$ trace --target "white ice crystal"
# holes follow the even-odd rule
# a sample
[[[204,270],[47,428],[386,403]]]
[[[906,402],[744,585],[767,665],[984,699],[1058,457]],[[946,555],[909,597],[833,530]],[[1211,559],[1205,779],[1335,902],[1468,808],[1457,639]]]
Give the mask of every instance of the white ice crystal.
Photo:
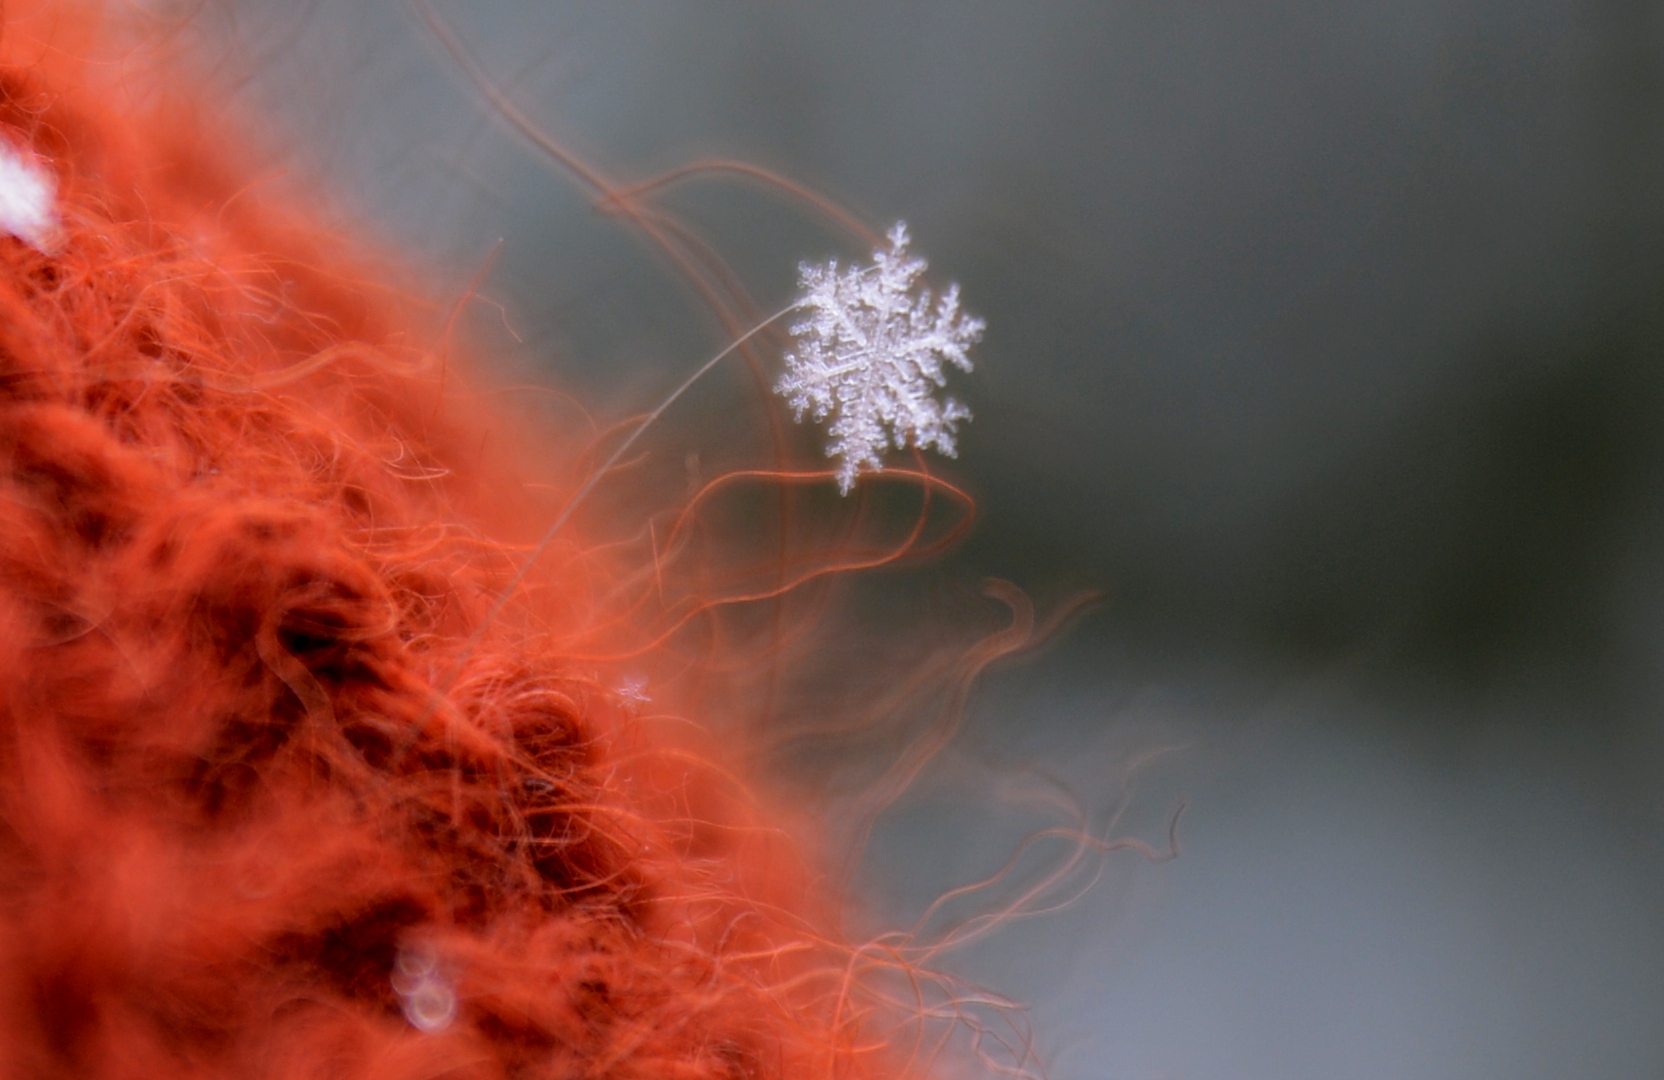
[[[458,1008],[454,988],[441,969],[439,958],[432,951],[419,948],[401,948],[396,956],[391,979],[392,986],[399,997],[402,1011],[411,1025],[424,1033],[432,1034],[445,1030],[454,1019]]]
[[[970,419],[970,410],[950,397],[938,400],[935,393],[944,386],[946,364],[971,371],[967,349],[982,338],[984,322],[960,312],[956,284],[937,297],[917,284],[927,262],[909,255],[905,224],[898,222],[888,234],[889,247],[876,250],[871,265],[841,269],[836,262],[801,265],[799,307],[809,314],[790,328],[798,347],[785,355],[786,370],[774,387],[787,400],[799,422],[807,413],[820,422],[829,418],[827,456],[839,458],[839,490],[847,495],[862,469],[881,470],[881,453],[887,446],[933,448],[950,457],[957,453],[954,438],[957,422]]]
[[[39,250],[47,251],[56,228],[54,209],[55,190],[51,174],[0,140],[0,230],[24,241]]]

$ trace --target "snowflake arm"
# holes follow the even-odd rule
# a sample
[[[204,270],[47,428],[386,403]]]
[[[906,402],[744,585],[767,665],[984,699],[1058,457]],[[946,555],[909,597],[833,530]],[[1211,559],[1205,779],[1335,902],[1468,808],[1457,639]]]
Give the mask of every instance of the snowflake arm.
[[[801,265],[799,308],[807,314],[791,328],[797,346],[785,356],[786,369],[774,387],[787,401],[799,422],[807,415],[829,423],[827,455],[839,459],[839,490],[847,495],[861,471],[882,469],[881,453],[887,448],[930,448],[955,457],[957,423],[970,419],[970,410],[950,397],[937,399],[949,365],[970,372],[969,347],[981,339],[985,323],[960,311],[957,285],[937,297],[918,284],[927,262],[909,255],[905,223],[898,223],[888,234],[889,247],[876,250],[871,265],[841,269],[836,262]]]

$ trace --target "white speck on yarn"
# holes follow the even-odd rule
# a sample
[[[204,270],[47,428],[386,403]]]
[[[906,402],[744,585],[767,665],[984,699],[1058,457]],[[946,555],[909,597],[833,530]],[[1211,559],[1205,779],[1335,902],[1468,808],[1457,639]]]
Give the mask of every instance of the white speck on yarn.
[[[411,1025],[424,1033],[432,1034],[446,1029],[456,1017],[457,1003],[453,986],[441,971],[438,958],[433,952],[419,948],[402,948],[397,955],[391,979],[392,987],[399,997],[403,1014]]]
[[[648,681],[644,676],[634,675],[626,675],[620,682],[615,691],[618,698],[629,706],[637,706],[651,702],[652,698],[648,693]]]
[[[0,229],[44,253],[49,249],[57,229],[55,209],[55,183],[49,171],[8,144],[0,141]]]

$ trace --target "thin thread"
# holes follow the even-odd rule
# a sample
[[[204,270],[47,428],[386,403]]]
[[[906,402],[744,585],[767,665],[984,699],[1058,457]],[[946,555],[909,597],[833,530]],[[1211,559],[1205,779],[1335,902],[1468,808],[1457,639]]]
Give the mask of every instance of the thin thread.
[[[522,583],[531,569],[582,502],[647,429],[709,371],[755,336],[797,308],[799,303],[794,301],[758,323],[708,360],[688,377],[636,426],[611,454],[591,475],[567,503],[497,597],[480,624],[465,642],[453,665],[451,677],[442,693],[448,690],[493,622]]]

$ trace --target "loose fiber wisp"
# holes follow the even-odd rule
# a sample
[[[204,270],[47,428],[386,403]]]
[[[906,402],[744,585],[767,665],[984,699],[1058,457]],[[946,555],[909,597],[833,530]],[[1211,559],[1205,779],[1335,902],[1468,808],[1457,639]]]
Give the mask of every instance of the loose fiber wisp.
[[[0,1077],[650,1077],[656,1079],[897,1076],[928,1071],[935,1050],[923,1019],[962,1020],[978,1002],[923,988],[932,951],[902,937],[844,943],[801,837],[788,841],[729,768],[742,759],[647,714],[720,708],[746,633],[783,659],[832,600],[823,583],[839,571],[932,551],[959,526],[926,508],[900,531],[810,500],[778,515],[777,543],[736,553],[715,548],[705,527],[733,491],[849,487],[850,475],[778,468],[728,474],[618,530],[627,540],[587,540],[582,520],[551,537],[546,527],[597,467],[590,437],[515,430],[452,353],[454,312],[430,309],[381,283],[330,236],[244,175],[218,126],[140,80],[122,53],[97,59],[102,24],[72,5],[10,10],[0,53],[0,141],[51,184],[51,222],[0,236]],[[901,697],[928,683],[949,689],[944,716],[878,785],[878,806],[950,732],[974,672],[1035,637],[1019,595],[1017,624],[982,646],[920,669]],[[906,486],[963,524],[962,497],[921,469],[897,468],[881,480]],[[791,593],[799,607],[714,628],[721,610]],[[617,674],[626,669],[691,689],[680,703]],[[1076,861],[1095,845],[1075,835]]]

